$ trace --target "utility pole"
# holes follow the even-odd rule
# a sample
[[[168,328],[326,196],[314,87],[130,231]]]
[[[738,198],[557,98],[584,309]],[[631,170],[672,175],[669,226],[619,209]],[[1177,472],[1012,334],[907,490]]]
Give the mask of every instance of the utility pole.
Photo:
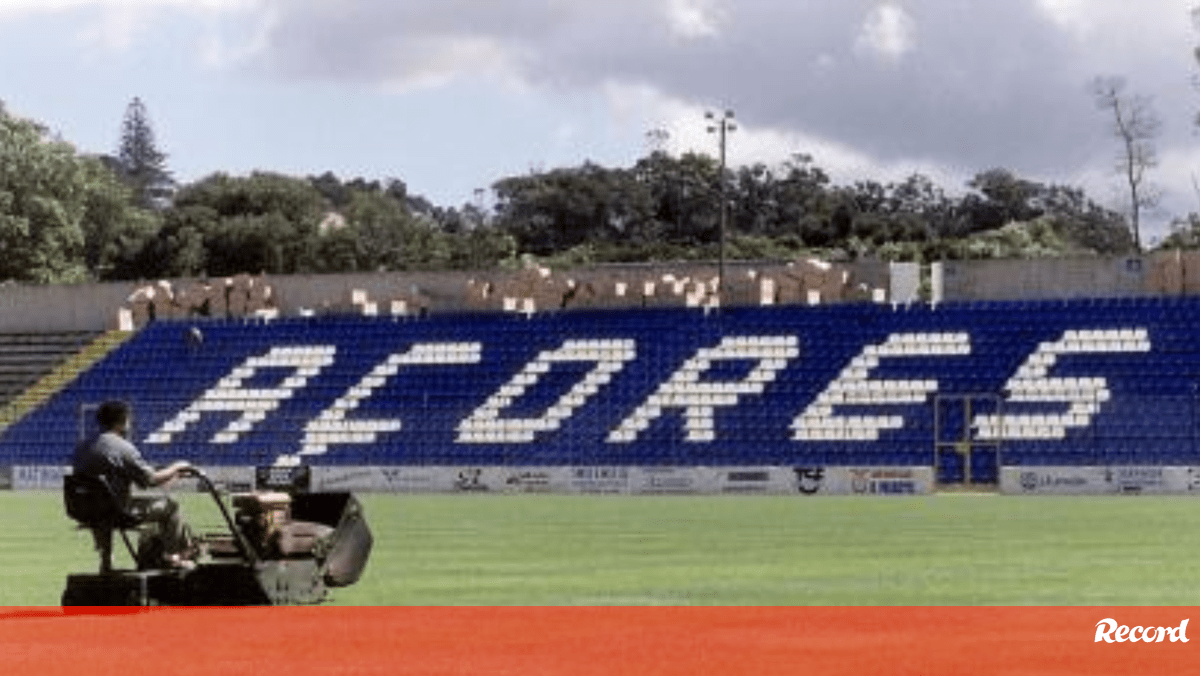
[[[725,261],[725,251],[727,220],[726,174],[726,145],[728,132],[736,131],[737,127],[734,121],[734,111],[726,109],[719,117],[711,111],[705,112],[705,117],[713,123],[708,126],[708,133],[719,133],[720,161],[719,192],[720,203],[719,208],[720,219],[719,234],[719,268],[717,284],[718,295],[723,291],[723,285]]]

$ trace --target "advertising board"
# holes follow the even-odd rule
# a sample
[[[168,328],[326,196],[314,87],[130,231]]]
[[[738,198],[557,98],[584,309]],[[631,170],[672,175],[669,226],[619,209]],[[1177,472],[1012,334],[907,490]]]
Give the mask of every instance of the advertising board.
[[[1182,495],[1200,493],[1200,468],[1165,466],[1088,466],[1084,467],[1006,467],[1001,470],[1000,488],[1003,493],[1017,495],[1043,494],[1050,495]]]

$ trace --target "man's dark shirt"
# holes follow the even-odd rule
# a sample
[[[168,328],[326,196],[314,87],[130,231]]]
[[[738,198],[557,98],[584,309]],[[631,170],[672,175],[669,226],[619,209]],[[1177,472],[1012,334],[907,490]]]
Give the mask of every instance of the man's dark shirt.
[[[73,472],[78,475],[96,476],[105,474],[122,504],[127,503],[133,483],[142,488],[149,487],[154,470],[143,458],[135,446],[114,432],[104,432],[85,440],[76,449],[73,459]]]

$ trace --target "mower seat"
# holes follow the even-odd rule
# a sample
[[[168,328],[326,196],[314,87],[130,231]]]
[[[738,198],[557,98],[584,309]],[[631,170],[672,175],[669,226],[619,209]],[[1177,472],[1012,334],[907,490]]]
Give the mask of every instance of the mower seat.
[[[125,532],[140,525],[141,519],[128,511],[120,501],[105,476],[65,475],[64,480],[64,503],[67,515],[78,523],[80,527],[92,531],[101,558],[100,573],[112,572],[112,534],[115,529],[119,532],[131,556],[136,562],[137,556]]]

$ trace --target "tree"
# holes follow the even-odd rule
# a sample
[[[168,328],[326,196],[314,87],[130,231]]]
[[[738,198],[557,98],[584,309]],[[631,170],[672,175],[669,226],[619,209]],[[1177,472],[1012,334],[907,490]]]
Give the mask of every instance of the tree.
[[[1121,144],[1116,170],[1122,177],[1129,191],[1129,206],[1130,224],[1136,250],[1141,252],[1140,217],[1143,209],[1153,208],[1159,201],[1159,193],[1146,182],[1146,172],[1157,165],[1157,154],[1154,142],[1161,128],[1161,122],[1152,108],[1150,100],[1146,97],[1126,95],[1124,91],[1125,83],[1121,78],[1108,77],[1097,79],[1094,84],[1095,102],[1100,109],[1110,112],[1113,117],[1112,132]]]
[[[209,271],[206,239],[215,231],[219,216],[215,210],[206,205],[172,206],[164,212],[162,226],[153,239],[145,245],[137,262],[138,278],[201,276]]]
[[[227,275],[241,272],[283,274],[312,271],[315,241],[320,223],[327,211],[326,200],[309,181],[266,172],[255,172],[245,177],[233,177],[218,172],[180,190],[170,208],[164,211],[164,225],[151,249],[156,253],[148,263],[167,274],[192,274]]]
[[[641,177],[646,196],[645,213],[640,218],[638,228],[643,233],[632,240],[653,248],[660,248],[663,243],[674,245],[664,251],[669,254],[682,249],[696,250],[708,247],[715,256],[720,224],[718,193],[721,177],[718,161],[707,155],[688,152],[676,158],[659,151],[640,161],[634,169],[633,175]]]
[[[496,211],[498,220],[517,240],[522,251],[539,255],[550,255],[587,243],[611,237],[620,226],[621,197],[621,174],[587,161],[581,167],[558,169],[547,172],[502,179],[494,185],[497,197]]]
[[[37,283],[61,283],[82,281],[89,278],[89,268],[94,272],[112,252],[100,251],[99,242],[106,237],[101,233],[128,232],[138,226],[124,227],[128,216],[123,188],[114,176],[96,159],[79,155],[71,145],[52,136],[42,124],[10,116],[0,105],[0,279]],[[95,251],[95,259],[88,261],[88,251]]]
[[[494,268],[506,261],[510,261],[516,256],[517,246],[515,239],[504,231],[491,225],[485,224],[454,236],[450,263],[455,269],[472,270],[482,270]]]
[[[772,198],[777,219],[770,234],[777,236],[791,235],[800,237],[824,231],[833,214],[834,209],[829,188],[830,178],[824,170],[814,164],[812,156],[805,154],[794,154],[782,167],[785,173],[774,182]]]
[[[1171,225],[1171,233],[1158,245],[1160,250],[1186,249],[1193,250],[1200,248],[1200,215],[1191,212],[1185,219],[1176,218]]]
[[[107,167],[100,162],[87,158],[90,179],[85,201],[85,214],[83,222],[85,241],[85,265],[94,278],[101,280],[137,279],[146,277],[144,252],[146,247],[157,235],[162,225],[162,214],[134,206],[130,189]]]
[[[343,211],[348,226],[343,237],[348,237],[355,244],[354,269],[373,271],[405,271],[443,268],[450,258],[448,237],[431,218],[411,214],[403,203],[392,194],[373,186],[360,186],[353,189],[350,200]],[[334,236],[328,243],[336,243],[340,237]]]
[[[166,167],[167,156],[158,149],[145,105],[136,97],[128,104],[123,122],[117,162],[122,178],[133,191],[136,204],[144,209],[160,209],[168,203],[174,192],[175,182]]]

